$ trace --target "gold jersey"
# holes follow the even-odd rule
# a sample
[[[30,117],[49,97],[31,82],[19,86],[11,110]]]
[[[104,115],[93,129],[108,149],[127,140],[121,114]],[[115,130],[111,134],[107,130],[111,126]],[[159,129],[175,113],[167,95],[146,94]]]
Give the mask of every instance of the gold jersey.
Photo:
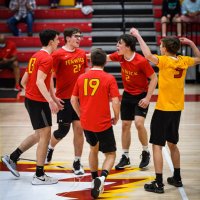
[[[164,111],[180,111],[184,109],[184,88],[185,78],[188,67],[193,66],[194,64],[194,60],[192,57],[186,56],[177,56],[176,58],[169,56],[163,55],[165,56],[161,56],[155,55],[158,57],[159,61],[157,67],[159,68],[158,83],[158,99],[156,105],[156,109]]]

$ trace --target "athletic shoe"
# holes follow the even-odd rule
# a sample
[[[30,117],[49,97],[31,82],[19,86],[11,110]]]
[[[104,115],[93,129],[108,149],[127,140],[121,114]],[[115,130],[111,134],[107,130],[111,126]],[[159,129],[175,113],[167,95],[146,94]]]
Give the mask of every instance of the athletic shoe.
[[[78,3],[77,3],[75,7],[76,8],[82,8],[82,4]]]
[[[1,158],[2,161],[7,167],[14,176],[19,177],[20,175],[16,168],[17,168],[17,166],[16,162],[12,161],[10,158],[10,156],[6,155]]]
[[[147,166],[149,164],[150,160],[150,152],[144,151],[142,151],[141,158],[142,158],[141,162],[139,166],[139,168],[143,168]]]
[[[56,184],[58,183],[58,179],[50,177],[45,174],[43,176],[37,177],[36,174],[33,176],[33,179],[31,183],[33,184],[31,185],[47,185]]]
[[[45,162],[45,164],[47,164],[51,162],[54,149],[52,149],[48,148],[46,157]]]
[[[103,194],[104,188],[104,177],[98,177],[96,178],[95,178],[94,182],[94,186],[91,191],[91,195],[94,199],[98,198],[98,197],[102,192]]]
[[[14,90],[17,91],[22,91],[22,89],[19,84],[16,84]]]
[[[82,164],[81,166],[80,160],[76,160],[78,161],[74,161],[73,164],[73,171],[75,175],[83,175],[84,174],[84,170]]]
[[[173,177],[168,177],[167,180],[168,184],[172,185],[176,187],[182,187],[183,185],[181,180],[177,180]]]
[[[164,193],[164,184],[158,185],[157,181],[154,181],[149,184],[146,184],[144,185],[144,189],[149,192],[159,193],[161,193],[159,194]]]
[[[116,170],[120,170],[125,169],[125,168],[130,167],[130,159],[128,158],[123,154],[122,157],[119,162],[115,167]]]

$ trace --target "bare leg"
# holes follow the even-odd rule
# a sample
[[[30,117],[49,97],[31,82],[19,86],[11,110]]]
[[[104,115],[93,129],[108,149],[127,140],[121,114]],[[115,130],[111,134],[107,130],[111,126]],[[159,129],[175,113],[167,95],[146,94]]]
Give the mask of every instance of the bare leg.
[[[161,33],[162,31],[162,37],[166,37],[167,33],[167,24],[168,20],[167,17],[163,16],[161,19],[162,29]]]
[[[102,170],[107,170],[109,172],[112,168],[114,164],[116,156],[116,152],[111,152],[109,153],[105,153],[105,159],[103,163]]]
[[[46,128],[39,129],[35,131],[40,135],[40,139],[37,147],[36,158],[37,156],[37,166],[44,166],[45,158],[46,158],[47,150],[49,142],[51,135],[51,127],[44,127]]]
[[[140,116],[135,116],[135,125],[138,132],[138,136],[140,141],[143,146],[148,146],[148,137],[146,129],[144,126],[144,124],[145,118]]]
[[[130,132],[132,121],[127,121],[123,120],[122,123],[122,133],[121,137],[122,145],[122,149],[129,149],[131,142],[131,130]]]
[[[162,174],[163,168],[163,161],[162,150],[162,146],[152,144],[154,145],[152,145],[153,153],[153,158],[154,162],[155,172],[159,174]]]
[[[177,36],[179,36],[179,38],[182,34],[181,30],[182,32],[181,28],[182,30],[181,19],[180,17],[174,17],[173,19],[173,23],[174,21],[177,25]]]
[[[91,172],[99,171],[98,170],[98,156],[99,148],[99,144],[98,142],[96,146],[90,146],[89,161],[90,168]]]
[[[17,60],[15,61],[14,61],[12,66],[15,78],[15,84],[18,85],[19,85],[20,77],[20,70],[19,65]]]
[[[83,130],[82,128],[79,120],[75,120],[77,121],[73,121],[72,125],[73,123],[74,139],[73,141],[74,145],[74,150],[75,156],[81,157],[83,148],[84,140]]]
[[[18,148],[23,152],[27,151],[29,149],[37,143],[39,142],[40,137],[38,133],[39,132],[36,132],[34,133],[29,136],[22,142]]]
[[[57,144],[58,143],[62,140],[60,139],[61,140],[57,140],[54,136],[54,134],[52,134],[51,137],[50,141],[50,145],[54,148]]]
[[[174,168],[180,168],[180,153],[178,148],[176,144],[174,144],[167,142],[169,143],[167,143],[170,150],[172,162],[173,162]]]

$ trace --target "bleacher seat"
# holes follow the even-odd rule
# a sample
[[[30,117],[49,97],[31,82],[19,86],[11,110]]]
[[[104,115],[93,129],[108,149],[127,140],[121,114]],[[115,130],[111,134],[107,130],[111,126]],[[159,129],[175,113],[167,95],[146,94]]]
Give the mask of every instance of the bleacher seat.
[[[80,9],[72,8],[65,8],[53,9],[37,8],[35,11],[35,19],[66,19],[66,16],[69,19],[79,18],[80,19],[91,18],[92,14],[86,15],[83,14]],[[12,16],[12,12],[8,9],[1,9],[0,16],[1,19],[5,19],[5,20]]]
[[[36,33],[42,31],[42,30],[52,28],[57,30],[61,32],[64,32],[62,31],[66,28],[73,27],[81,28],[79,29],[83,32],[91,32],[92,28],[92,26],[90,22],[55,22],[35,22],[33,25],[33,32]],[[7,24],[0,22],[0,32],[5,33],[9,32],[9,30]],[[21,28],[21,32],[26,32],[26,24],[22,23],[20,23],[18,27],[19,27],[20,30]]]
[[[153,5],[162,5],[162,0],[152,0]]]
[[[0,71],[0,78],[9,79],[15,78],[14,77],[14,75],[12,71],[8,69],[3,69],[5,70]],[[26,66],[22,66],[24,67],[20,67],[20,77],[22,77],[26,69]]]
[[[39,37],[32,37],[30,41],[30,37],[26,36],[17,37],[13,36],[8,36],[7,38],[14,41],[17,47],[38,47],[42,44],[40,42]],[[92,45],[92,40],[91,36],[84,36],[81,41],[81,42],[80,46],[89,47],[93,46]],[[59,37],[60,42],[59,46],[62,46],[64,44],[64,40],[62,36]]]

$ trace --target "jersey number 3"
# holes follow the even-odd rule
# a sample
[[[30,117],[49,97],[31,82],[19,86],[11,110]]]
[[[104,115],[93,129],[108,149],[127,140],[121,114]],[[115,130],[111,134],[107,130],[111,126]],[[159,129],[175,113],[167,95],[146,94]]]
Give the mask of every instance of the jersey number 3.
[[[94,95],[96,92],[99,86],[100,82],[100,80],[98,79],[84,79],[84,96],[89,96],[87,95],[93,96],[94,96]],[[91,91],[90,95],[89,92],[89,91]]]
[[[174,76],[174,78],[181,78],[183,73],[183,69],[179,68],[177,68],[175,69],[176,73]]]
[[[33,71],[35,64],[36,58],[31,58],[28,65],[28,72],[30,75]]]

